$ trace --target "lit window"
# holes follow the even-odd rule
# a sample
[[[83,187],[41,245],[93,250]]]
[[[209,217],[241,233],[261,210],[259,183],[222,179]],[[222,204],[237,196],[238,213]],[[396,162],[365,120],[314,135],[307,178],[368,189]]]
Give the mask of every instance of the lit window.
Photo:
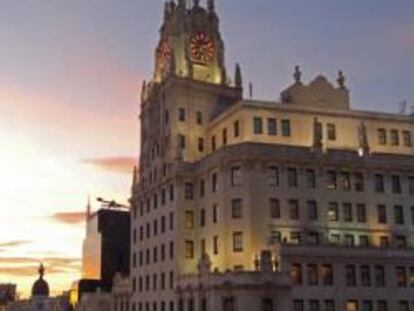
[[[340,188],[345,191],[349,191],[351,190],[351,186],[350,175],[348,172],[341,172],[339,178],[340,176],[340,182],[339,180]]]
[[[345,311],[358,311],[358,302],[354,300],[349,300],[348,302],[347,300],[346,307]]]
[[[303,280],[302,273],[302,265],[300,264],[292,264],[291,272],[291,276],[293,283],[293,285],[302,285],[302,278]]]
[[[327,124],[327,132],[328,140],[335,141],[336,139],[336,128],[335,124]]]
[[[339,220],[338,204],[335,202],[330,202],[329,204],[328,213],[328,217],[329,221],[334,222],[340,221]]]
[[[194,242],[192,241],[187,240],[186,242],[185,240],[185,258],[188,259],[193,259],[194,257]]]
[[[318,285],[318,268],[316,264],[308,264],[307,266],[307,270],[308,284],[311,285]]]

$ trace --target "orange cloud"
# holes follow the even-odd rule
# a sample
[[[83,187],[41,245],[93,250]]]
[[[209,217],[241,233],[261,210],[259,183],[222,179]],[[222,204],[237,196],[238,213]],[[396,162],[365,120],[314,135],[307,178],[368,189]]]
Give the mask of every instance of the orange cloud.
[[[71,225],[75,225],[83,223],[85,221],[86,213],[84,212],[63,212],[59,213],[56,213],[49,217],[53,220],[59,223],[67,224]]]
[[[85,159],[80,162],[90,165],[106,171],[122,174],[132,174],[134,166],[137,164],[137,159],[133,157],[115,157],[111,158],[101,158]]]
[[[33,241],[21,240],[15,240],[17,241],[0,242],[0,248],[2,249],[16,247],[28,244],[29,244]]]

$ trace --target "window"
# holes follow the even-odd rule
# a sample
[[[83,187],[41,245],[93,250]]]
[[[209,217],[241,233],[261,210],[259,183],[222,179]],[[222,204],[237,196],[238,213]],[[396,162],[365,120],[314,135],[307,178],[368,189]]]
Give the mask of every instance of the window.
[[[328,211],[328,215],[329,221],[334,222],[340,221],[339,220],[338,204],[335,202],[330,202],[329,205]]]
[[[345,234],[345,238],[344,242],[345,246],[352,247],[355,245],[355,239],[353,234]]]
[[[299,244],[300,242],[301,236],[300,232],[294,231],[293,230],[290,234],[290,242],[294,244]]]
[[[234,298],[230,297],[225,297],[223,300],[223,311],[235,311],[235,302]]]
[[[205,209],[201,209],[200,212],[200,226],[203,227],[205,226],[206,214],[206,213]]]
[[[237,166],[238,167],[232,167],[231,172],[231,182],[232,186],[238,186],[242,184],[242,172],[241,167]]]
[[[335,141],[336,139],[336,128],[335,124],[329,124],[328,122],[327,127],[327,134],[328,140]]]
[[[190,200],[194,199],[194,187],[193,183],[187,182],[185,184],[185,198],[186,200]]]
[[[277,135],[277,126],[276,119],[274,118],[268,118],[267,123],[268,121],[268,135],[273,135],[273,136]]]
[[[394,194],[400,194],[402,192],[401,189],[401,185],[400,176],[395,175],[393,176],[392,177],[392,190]]]
[[[414,195],[414,176],[410,176],[409,178],[408,176],[408,192],[410,195]]]
[[[412,141],[411,132],[407,131],[403,131],[403,140],[404,146],[409,147],[413,146],[412,145]]]
[[[186,147],[186,137],[183,135],[179,134],[178,137],[178,145],[180,149],[185,149]]]
[[[242,199],[233,199],[231,205],[232,203],[232,218],[235,219],[241,219],[243,215],[242,214]]]
[[[399,144],[399,134],[398,130],[392,129],[390,132],[390,142],[392,146],[398,146]]]
[[[295,168],[288,168],[287,172],[288,176],[288,187],[293,188],[297,187],[298,185],[297,169]]]
[[[351,287],[357,286],[356,285],[356,273],[355,266],[353,265],[346,265],[345,268],[346,286]]]
[[[268,168],[268,174],[269,182],[269,186],[275,187],[279,185],[279,171],[278,167],[272,166]]]
[[[186,120],[186,113],[185,108],[179,108],[178,115],[180,123],[181,122],[185,122]]]
[[[353,221],[352,204],[348,203],[343,203],[343,218],[345,222],[351,222]]]
[[[337,188],[337,176],[335,171],[328,171],[327,174],[327,189],[334,190],[338,189]]]
[[[243,252],[244,245],[243,244],[243,232],[234,232],[233,235],[233,251],[236,252]]]
[[[375,178],[375,192],[382,193],[383,193],[385,189],[384,184],[384,179],[383,175],[379,174],[376,174],[374,178]]]
[[[282,127],[282,136],[285,137],[290,137],[291,135],[291,127],[290,120],[286,119],[285,119],[281,121]]]
[[[364,204],[358,204],[356,205],[357,213],[357,219],[358,223],[366,223],[367,219],[366,205]]]
[[[307,203],[308,219],[312,221],[314,221],[318,220],[318,210],[316,201],[308,201]]]
[[[212,192],[217,192],[218,190],[218,178],[217,173],[213,173],[211,176],[211,186]]]
[[[253,121],[254,127],[254,134],[259,135],[259,134],[263,134],[263,121],[261,117],[254,117]]]
[[[404,213],[403,206],[399,205],[395,205],[397,206],[394,206],[394,214],[395,224],[399,225],[403,225],[404,223]]]
[[[213,253],[214,255],[218,255],[219,251],[218,245],[218,241],[219,237],[218,236],[214,236],[213,239]]]
[[[383,300],[377,302],[377,311],[388,311],[388,306],[386,301],[381,301]]]
[[[292,220],[298,220],[299,218],[299,202],[296,200],[289,200],[289,218]]]
[[[331,234],[330,238],[330,242],[333,244],[339,244],[340,242],[340,235],[338,234]]]
[[[302,265],[300,264],[292,264],[291,271],[291,276],[293,284],[294,285],[302,285],[303,280],[302,271]]]
[[[318,268],[316,264],[308,264],[307,266],[307,270],[308,284],[311,285],[318,285]]]
[[[385,285],[385,270],[384,266],[376,266],[375,269],[375,282],[377,287],[384,287]]]
[[[197,111],[196,115],[197,123],[197,124],[202,125],[203,121],[202,111],[201,113],[201,111]]]
[[[332,286],[333,284],[333,268],[331,264],[326,264],[322,266],[322,279],[323,285],[328,286]]]
[[[310,189],[312,189],[316,188],[316,175],[315,170],[311,169],[307,169],[306,172],[306,187]]]
[[[174,230],[174,214],[172,211],[169,216],[170,228],[171,231]]]
[[[276,199],[272,198],[271,200],[270,198],[270,217],[273,219],[277,219],[281,217],[280,207],[280,203],[278,199]]]
[[[216,138],[214,135],[211,139],[211,147],[212,151],[215,151],[216,149]]]
[[[341,172],[339,176],[340,179],[339,182],[341,190],[348,191],[352,190],[351,189],[351,185],[350,174],[347,172]]]
[[[203,138],[199,138],[198,141],[198,148],[199,152],[204,152],[204,140]]]
[[[406,248],[407,246],[407,240],[405,236],[402,236],[400,235],[395,237],[396,243],[396,247],[399,248]]]
[[[318,300],[310,300],[309,303],[309,311],[320,311],[320,307],[319,302]]]
[[[368,300],[364,300],[362,303],[362,311],[374,311],[373,309],[373,305],[372,301]]]
[[[386,145],[387,143],[387,133],[385,129],[381,128],[382,129],[378,129],[378,144],[381,145]]]
[[[368,247],[370,244],[369,239],[367,235],[359,235],[359,246],[364,247]]]
[[[409,278],[410,287],[414,287],[414,266],[411,266],[410,269],[410,280]]]
[[[384,248],[388,248],[389,246],[389,237],[387,236],[380,236],[380,247]]]
[[[219,205],[215,204],[213,206],[213,223],[217,223],[218,219],[218,206]]]
[[[185,214],[185,228],[188,230],[193,230],[194,228],[194,212],[192,211],[186,211]]]
[[[170,194],[170,200],[171,202],[174,201],[174,186],[172,183],[170,186],[170,192],[169,190]]]
[[[201,239],[200,246],[201,250],[201,254],[204,255],[206,254],[206,243],[205,239]]]
[[[189,240],[185,241],[185,258],[188,259],[193,259],[194,257],[194,242]]]
[[[273,300],[269,298],[263,298],[262,301],[262,306],[261,310],[264,311],[273,311],[274,309]]]
[[[398,311],[409,311],[409,302],[407,301],[399,301],[399,307]]]
[[[396,274],[397,286],[400,287],[406,287],[407,285],[407,276],[405,267],[404,267],[401,266],[396,268]]]
[[[304,311],[304,305],[303,300],[294,300],[293,305],[293,310],[296,311]]]
[[[378,205],[377,207],[378,219],[378,223],[382,224],[386,224],[387,223],[387,219],[386,206],[384,205]]]
[[[366,265],[362,265],[360,268],[361,278],[361,285],[364,286],[371,286],[371,277],[370,266]]]
[[[325,300],[325,311],[335,311],[335,301],[333,300]]]
[[[224,128],[222,132],[222,139],[223,145],[227,145],[227,128]]]
[[[239,137],[240,135],[240,127],[239,122],[237,119],[235,122],[234,120],[233,127],[234,137]]]
[[[354,176],[354,180],[355,184],[354,185],[355,191],[361,192],[364,191],[364,175],[361,173],[355,173]]]

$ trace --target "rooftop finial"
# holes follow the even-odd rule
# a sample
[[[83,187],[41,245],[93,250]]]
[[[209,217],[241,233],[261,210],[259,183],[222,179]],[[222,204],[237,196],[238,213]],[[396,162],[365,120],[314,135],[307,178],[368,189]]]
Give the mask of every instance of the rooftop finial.
[[[40,263],[39,269],[38,270],[39,274],[39,278],[42,279],[43,279],[45,271],[45,269],[43,263]]]
[[[301,82],[302,74],[302,73],[299,66],[297,66],[299,65],[295,66],[295,71],[293,76],[296,83],[300,83]]]
[[[343,73],[343,71],[339,71],[338,74],[338,76],[337,81],[340,88],[344,89],[345,87],[346,78],[345,77]]]

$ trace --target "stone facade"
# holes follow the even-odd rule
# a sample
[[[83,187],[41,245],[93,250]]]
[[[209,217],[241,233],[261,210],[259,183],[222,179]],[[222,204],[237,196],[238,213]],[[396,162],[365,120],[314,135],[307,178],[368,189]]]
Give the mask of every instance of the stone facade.
[[[156,52],[156,74],[152,81],[143,85],[141,108],[141,155],[132,190],[131,247],[131,311],[282,310],[307,311],[414,310],[413,288],[414,284],[414,197],[414,120],[412,116],[352,110],[343,72],[339,73],[336,87],[321,75],[307,85],[302,82],[300,69],[296,68],[294,85],[282,92],[280,102],[243,100],[241,68],[237,65],[233,83],[227,79],[211,79],[212,75],[196,75],[193,70],[168,70],[159,75],[159,46]],[[185,68],[205,66],[205,71],[213,70],[224,73],[224,45],[219,35],[217,15],[214,10],[214,1],[210,0],[206,10],[196,0],[190,9],[184,1],[167,3],[160,44],[169,38],[181,42],[170,46],[170,52],[182,60],[167,58],[175,69],[185,60]],[[194,31],[206,33],[213,40],[214,52],[207,63],[201,64],[192,59],[190,46]],[[261,262],[274,262],[263,271]],[[209,269],[200,268],[207,257]]]

